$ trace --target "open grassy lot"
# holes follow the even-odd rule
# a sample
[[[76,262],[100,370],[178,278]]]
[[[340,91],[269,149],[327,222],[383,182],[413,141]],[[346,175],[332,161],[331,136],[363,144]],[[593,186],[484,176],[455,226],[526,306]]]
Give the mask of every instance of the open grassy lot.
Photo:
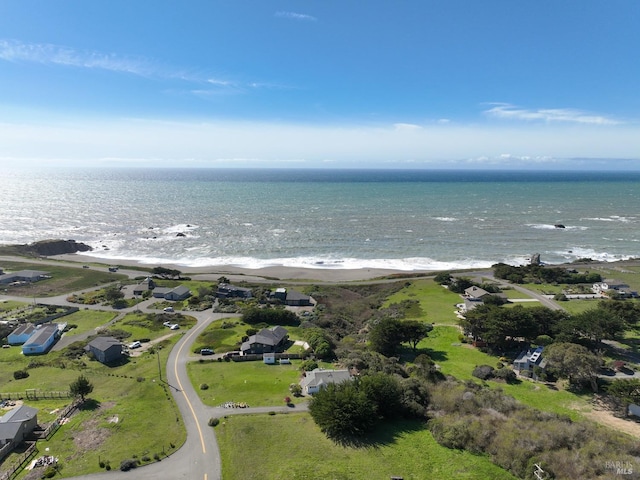
[[[389,297],[383,306],[387,308],[390,304],[399,303],[405,300],[418,300],[418,306],[408,313],[407,318],[419,319],[438,324],[448,324],[453,325],[457,324],[457,318],[455,315],[455,305],[462,302],[461,297],[438,284],[432,280],[416,280],[411,282],[399,291]]]
[[[593,308],[597,308],[600,299],[570,299],[569,301],[557,302],[559,306],[560,306],[570,314],[577,314]]]
[[[67,332],[66,335],[74,335],[94,330],[98,327],[104,325],[116,317],[118,313],[105,311],[89,310],[79,310],[79,311],[64,317],[60,320],[77,326]]]
[[[28,305],[27,303],[8,300],[3,300],[5,301],[0,301],[0,317],[3,317],[5,313],[9,312],[15,309],[23,308]]]
[[[237,350],[239,346],[239,342],[250,325],[245,324],[240,321],[240,317],[232,317],[213,322],[198,336],[193,345],[192,352],[199,352],[201,348],[213,348],[216,353],[222,353],[230,351]]]
[[[68,390],[70,384],[81,374],[85,375],[95,387],[89,398],[86,408],[78,412],[47,441],[41,441],[38,445],[39,450],[49,449],[48,453],[56,456],[60,459],[63,475],[67,477],[100,471],[99,460],[108,460],[114,469],[118,469],[121,461],[136,456],[140,460],[153,461],[156,454],[161,458],[180,446],[186,438],[186,433],[176,406],[168,389],[158,378],[158,359],[155,353],[145,353],[121,366],[111,368],[85,358],[85,368],[59,368],[47,366],[29,369],[30,377],[21,380],[1,381],[3,391],[22,392],[29,388],[44,390]],[[55,417],[50,412],[69,403],[70,399],[58,400],[32,401],[27,404],[42,411],[38,415],[40,423]],[[177,337],[161,342],[157,347],[163,371],[170,350]]]
[[[52,278],[26,285],[18,286],[3,286],[7,295],[30,297],[43,297],[61,295],[70,292],[89,288],[112,282],[125,280],[127,276],[106,271],[102,272],[94,270],[53,265],[24,262],[3,262],[2,267],[7,273],[26,269],[44,271],[48,272]]]
[[[387,479],[396,476],[409,480],[438,479],[483,480],[488,479],[503,480],[516,478],[495,465],[486,457],[473,455],[467,452],[448,449],[437,444],[424,425],[418,422],[400,422],[381,428],[362,446],[343,446],[326,439],[308,414],[235,416],[225,418],[216,429],[222,460],[224,479],[263,480],[331,480]]]
[[[267,365],[260,361],[235,362],[215,361],[192,362],[187,365],[187,370],[191,381],[203,402],[207,405],[216,406],[229,401],[236,402],[246,402],[250,407],[271,406],[281,406],[285,397],[289,395],[294,403],[299,403],[309,398],[297,398],[290,395],[289,384],[300,382],[300,360],[292,360],[290,365]],[[210,389],[202,390],[198,387],[202,384],[207,384]],[[321,367],[332,368],[330,364],[322,364]]]
[[[427,338],[420,343],[417,347],[426,349],[428,353],[439,366],[444,374],[453,376],[461,380],[467,380],[472,379],[477,382],[481,381],[472,376],[473,369],[477,366],[486,364],[495,367],[499,359],[495,357],[484,353],[468,344],[461,344],[458,339],[459,329],[445,326],[434,327]],[[557,390],[544,384],[524,380],[515,384],[509,384],[493,381],[486,382],[491,386],[500,389],[527,405],[545,411],[566,414],[577,419],[576,409],[590,409],[589,395],[579,395],[563,390]]]

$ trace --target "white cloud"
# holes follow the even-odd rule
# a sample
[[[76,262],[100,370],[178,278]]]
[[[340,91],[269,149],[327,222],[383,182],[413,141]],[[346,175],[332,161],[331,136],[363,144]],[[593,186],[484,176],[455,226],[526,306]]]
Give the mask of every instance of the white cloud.
[[[276,12],[275,16],[280,18],[284,18],[296,20],[309,21],[317,21],[316,17],[310,15],[287,11],[280,11]]]
[[[537,109],[533,110],[518,108],[516,106],[508,104],[497,104],[493,107],[484,111],[486,115],[497,118],[511,120],[534,121],[541,121],[549,123],[558,122],[597,125],[618,125],[624,122],[608,117],[600,115],[590,114],[581,110],[561,108],[551,109]]]
[[[414,124],[404,123],[396,123],[393,125],[396,131],[417,131],[422,129],[422,127],[418,125]]]
[[[49,44],[31,44],[10,40],[0,40],[0,59],[13,62],[27,62],[104,70],[127,73],[144,76],[152,75],[155,69],[152,65],[141,59],[123,57],[111,54],[107,54],[91,51],[79,51],[72,48]]]

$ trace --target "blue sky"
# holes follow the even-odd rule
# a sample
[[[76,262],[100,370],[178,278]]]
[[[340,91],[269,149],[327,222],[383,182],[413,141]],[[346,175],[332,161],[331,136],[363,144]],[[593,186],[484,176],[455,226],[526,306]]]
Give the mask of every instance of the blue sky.
[[[497,1],[324,1],[119,1],[23,0],[0,3],[0,163],[12,165],[255,167],[522,168],[640,169],[640,4],[637,0]]]

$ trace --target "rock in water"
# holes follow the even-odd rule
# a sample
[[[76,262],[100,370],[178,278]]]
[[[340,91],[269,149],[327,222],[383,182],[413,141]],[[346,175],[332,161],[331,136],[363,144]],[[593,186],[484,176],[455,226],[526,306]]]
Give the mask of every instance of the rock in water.
[[[88,245],[72,240],[44,240],[25,245],[23,247],[25,253],[34,254],[41,256],[48,256],[89,251],[93,249]]]
[[[535,253],[537,254],[532,255],[530,263],[532,265],[540,265],[540,255],[539,253]]]

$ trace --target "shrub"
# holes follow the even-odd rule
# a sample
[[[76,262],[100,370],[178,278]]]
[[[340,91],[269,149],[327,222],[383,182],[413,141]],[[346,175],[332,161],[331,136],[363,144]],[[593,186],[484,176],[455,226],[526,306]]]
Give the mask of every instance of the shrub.
[[[52,478],[56,475],[57,471],[56,467],[52,465],[49,465],[43,473],[41,477],[42,478]]]
[[[13,375],[15,380],[22,379],[29,377],[29,373],[25,370],[16,370],[18,371],[14,371]]]
[[[152,459],[147,455],[144,455],[141,460],[144,462],[148,462]]]
[[[478,366],[473,370],[472,375],[482,380],[486,380],[490,378],[494,375],[494,368],[488,365],[480,365],[482,366]]]
[[[500,379],[501,379],[508,383],[512,383],[512,382],[516,381],[517,377],[514,371],[508,368],[501,368],[493,372],[494,377]]]
[[[200,390],[207,390],[209,388],[208,384],[204,383],[203,383],[201,384],[200,385]]]
[[[220,420],[219,419],[215,417],[211,417],[208,422],[208,425],[211,427],[215,427],[219,424]]]
[[[126,459],[122,461],[120,465],[120,470],[123,471],[128,471],[137,467],[138,465],[138,461],[134,459]]]

